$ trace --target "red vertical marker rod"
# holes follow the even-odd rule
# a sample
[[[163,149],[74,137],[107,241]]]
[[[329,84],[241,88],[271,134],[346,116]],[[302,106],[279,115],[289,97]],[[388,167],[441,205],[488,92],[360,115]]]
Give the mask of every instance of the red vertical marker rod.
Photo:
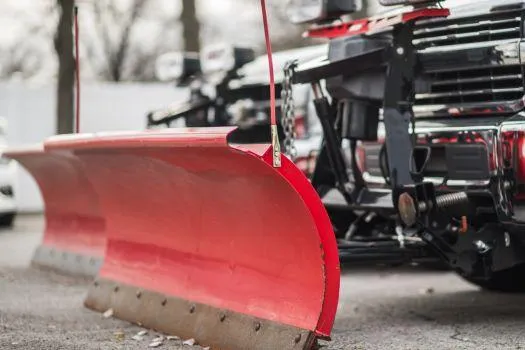
[[[270,101],[271,105],[270,109],[271,117],[270,115],[271,127],[272,150],[273,158],[273,166],[277,168],[281,166],[281,152],[278,134],[276,115],[275,83],[273,61],[271,43],[269,31],[268,16],[267,18],[266,0],[261,0],[261,6],[265,38],[266,47],[268,58],[270,82]]]

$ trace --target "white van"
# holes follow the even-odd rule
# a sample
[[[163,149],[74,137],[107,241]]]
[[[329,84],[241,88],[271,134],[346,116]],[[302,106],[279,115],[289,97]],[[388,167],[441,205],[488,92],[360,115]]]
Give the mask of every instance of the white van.
[[[9,227],[13,224],[17,211],[13,188],[16,174],[16,162],[5,158],[0,158],[0,227]],[[7,120],[0,116],[0,152],[7,148]]]

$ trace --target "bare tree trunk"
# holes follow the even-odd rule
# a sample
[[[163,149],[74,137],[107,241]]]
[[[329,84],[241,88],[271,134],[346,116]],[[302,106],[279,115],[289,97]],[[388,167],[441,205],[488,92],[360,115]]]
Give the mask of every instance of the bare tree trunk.
[[[57,129],[57,134],[72,133],[74,129],[74,80],[75,68],[73,52],[73,16],[74,0],[57,0],[61,9],[61,13],[54,41],[55,49],[58,57],[59,65],[57,91],[57,107],[56,111]]]
[[[110,72],[114,82],[118,82],[122,80],[123,73],[125,68],[126,58],[128,55],[132,31],[137,22],[137,21],[143,10],[148,1],[149,0],[135,0],[132,5],[131,14],[128,21],[125,25],[123,29],[122,36],[121,40],[116,50],[111,58],[111,63]]]
[[[183,27],[183,31],[184,49],[185,52],[200,52],[200,25],[197,18],[195,0],[182,0],[182,6],[183,6],[180,19]]]

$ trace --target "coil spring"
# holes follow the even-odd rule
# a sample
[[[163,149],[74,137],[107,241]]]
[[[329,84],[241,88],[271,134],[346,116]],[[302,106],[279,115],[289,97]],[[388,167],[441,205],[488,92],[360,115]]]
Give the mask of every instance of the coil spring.
[[[458,193],[454,193],[443,195],[436,197],[436,203],[438,207],[442,209],[461,204],[468,204],[468,197],[466,193],[464,192],[456,192]]]

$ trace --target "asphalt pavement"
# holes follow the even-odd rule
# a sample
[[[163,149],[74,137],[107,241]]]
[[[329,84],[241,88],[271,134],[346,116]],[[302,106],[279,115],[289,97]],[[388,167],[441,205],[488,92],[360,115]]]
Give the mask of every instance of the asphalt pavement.
[[[449,272],[430,271],[419,268],[346,268],[343,272],[339,310],[331,342],[323,343],[327,350],[345,349],[525,349],[525,295],[507,295],[480,291]],[[40,240],[44,222],[39,216],[27,216],[18,219],[13,230],[0,231],[0,349],[40,350],[151,349],[154,342],[160,335],[151,331],[146,334],[139,333],[142,329],[128,323],[104,317],[81,306],[90,280],[67,276],[28,267],[32,252]],[[199,346],[182,345],[184,340],[164,338],[157,349],[203,349]]]

